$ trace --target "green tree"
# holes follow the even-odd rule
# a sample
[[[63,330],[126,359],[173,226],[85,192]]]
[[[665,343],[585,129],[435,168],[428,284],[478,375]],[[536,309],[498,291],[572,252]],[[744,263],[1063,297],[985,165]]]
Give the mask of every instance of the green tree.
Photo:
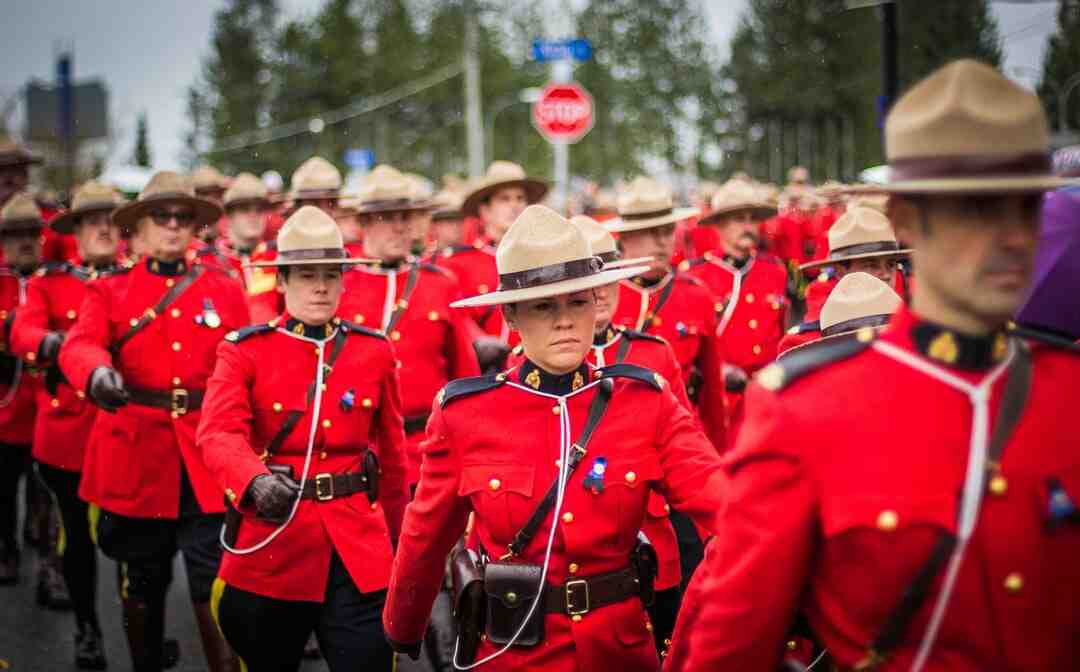
[[[1070,88],[1068,99],[1073,102],[1067,106],[1066,126],[1070,129],[1080,129],[1080,104],[1076,89],[1080,80],[1080,3],[1076,0],[1060,0],[1058,12],[1056,32],[1051,36],[1043,57],[1041,82],[1038,87],[1038,91],[1053,125],[1059,132],[1065,130],[1060,127],[1062,101],[1058,98]]]
[[[146,111],[138,116],[136,131],[136,137],[132,161],[135,165],[145,167],[151,167],[152,163],[151,154],[148,139],[148,123]]]

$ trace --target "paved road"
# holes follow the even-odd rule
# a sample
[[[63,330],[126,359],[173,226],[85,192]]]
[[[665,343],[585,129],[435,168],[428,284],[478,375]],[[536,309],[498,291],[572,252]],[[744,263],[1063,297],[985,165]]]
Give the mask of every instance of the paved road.
[[[21,579],[15,586],[0,586],[0,669],[9,669],[15,672],[64,672],[77,669],[73,663],[73,617],[70,612],[54,612],[38,607],[34,601],[37,557],[33,551],[24,551],[20,571]],[[179,558],[174,567],[175,578],[169,593],[166,634],[179,640],[182,654],[180,662],[175,669],[179,672],[197,672],[205,669],[197,627],[189,604],[186,577]],[[110,671],[130,670],[130,666],[122,624],[120,603],[116,587],[116,564],[99,554],[98,603]],[[402,672],[430,672],[430,668],[404,659],[396,668]],[[304,672],[323,671],[327,669],[323,661],[309,661],[301,667]]]

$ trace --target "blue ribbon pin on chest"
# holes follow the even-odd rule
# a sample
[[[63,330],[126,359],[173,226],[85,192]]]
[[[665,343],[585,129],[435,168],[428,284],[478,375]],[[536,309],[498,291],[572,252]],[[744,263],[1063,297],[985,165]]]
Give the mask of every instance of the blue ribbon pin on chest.
[[[1080,520],[1080,514],[1075,503],[1069,495],[1059,479],[1055,477],[1048,477],[1046,481],[1047,509],[1047,525],[1052,531],[1066,522]]]
[[[342,411],[348,413],[354,408],[355,402],[355,394],[353,390],[349,389],[340,397],[339,405]]]
[[[585,489],[596,495],[600,494],[603,490],[604,486],[604,481],[607,465],[607,461],[605,457],[600,456],[595,459],[589,472],[583,482]]]

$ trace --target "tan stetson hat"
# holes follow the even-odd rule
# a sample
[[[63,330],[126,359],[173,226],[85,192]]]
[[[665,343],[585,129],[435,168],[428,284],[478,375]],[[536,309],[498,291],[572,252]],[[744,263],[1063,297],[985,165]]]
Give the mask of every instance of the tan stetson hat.
[[[617,202],[618,217],[603,223],[608,232],[625,232],[657,227],[677,222],[701,214],[698,208],[675,208],[672,192],[669,188],[648,177],[637,177],[618,195]]]
[[[603,225],[592,218],[584,215],[576,215],[569,220],[585,234],[594,256],[599,257],[603,263],[603,269],[608,270],[648,264],[654,258],[650,257],[643,257],[628,259],[622,259],[615,240],[611,233],[606,230]]]
[[[248,203],[254,203],[263,207],[267,207],[271,205],[268,195],[268,189],[263,181],[251,173],[244,172],[237,175],[224,195],[223,202],[226,209]]]
[[[844,276],[830,294],[822,309],[820,319],[822,338],[793,347],[780,354],[778,359],[783,359],[793,353],[809,350],[838,338],[857,338],[868,341],[874,331],[879,330],[888,324],[893,314],[903,303],[898,294],[884,282],[869,274],[855,271]]]
[[[509,187],[520,187],[525,190],[528,203],[535,204],[545,197],[548,191],[548,186],[545,182],[527,176],[525,171],[520,165],[507,161],[496,160],[489,166],[486,173],[473,187],[472,191],[468,193],[463,203],[462,210],[465,215],[478,216],[480,203],[490,196],[499,189]]]
[[[0,211],[0,234],[18,231],[34,230],[43,228],[44,224],[42,215],[32,196],[26,192],[19,192],[12,196]]]
[[[710,212],[700,220],[698,224],[711,224],[716,223],[726,215],[734,212],[749,211],[757,218],[769,218],[776,214],[776,208],[768,202],[763,190],[759,186],[747,181],[739,180],[729,180],[713,195]]]
[[[0,166],[7,167],[41,164],[44,160],[17,143],[11,138],[4,133],[0,132]]]
[[[110,186],[92,180],[85,183],[75,192],[72,203],[72,208],[56,217],[49,222],[49,226],[55,231],[65,234],[71,234],[80,216],[94,212],[112,212],[125,203],[124,199]]]
[[[433,221],[441,221],[462,220],[464,216],[461,209],[464,198],[462,193],[449,188],[445,188],[434,195],[431,204],[434,209],[432,215]]]
[[[342,177],[340,171],[332,164],[322,157],[314,156],[302,163],[294,172],[291,179],[291,192],[290,197],[295,200],[316,199],[330,198],[335,199],[339,197],[342,186]]]
[[[215,168],[209,165],[203,165],[198,168],[192,173],[191,180],[196,194],[200,194],[210,192],[224,192],[228,184],[228,179]]]
[[[195,210],[197,219],[196,228],[216,221],[221,215],[222,209],[213,202],[196,196],[190,180],[180,174],[170,171],[162,171],[153,175],[136,200],[118,209],[113,216],[113,221],[123,228],[133,229],[136,222],[151,210],[172,203],[190,206]]]
[[[917,84],[896,103],[886,119],[885,136],[890,181],[882,185],[867,185],[866,190],[894,193],[939,194],[1022,192],[1041,192],[1076,183],[1051,174],[1048,125],[1044,111],[1037,96],[1015,84],[988,65],[966,59],[952,62],[936,71]]]
[[[495,291],[453,302],[452,307],[464,307],[506,304],[535,299],[556,296],[595,288],[638,275],[648,270],[647,266],[608,270],[603,270],[603,262],[593,253],[588,239],[581,229],[553,210],[543,205],[531,205],[522,212],[503,237],[496,251],[496,263],[499,275],[499,288]]]
[[[253,267],[273,267],[304,265],[336,265],[374,263],[373,259],[349,258],[345,248],[340,228],[333,218],[321,209],[314,206],[307,205],[301,207],[287,219],[277,236],[277,256],[275,260],[244,264]]]
[[[370,172],[360,186],[358,196],[341,202],[343,207],[350,208],[360,215],[380,212],[398,212],[431,209],[430,201],[414,199],[414,186],[408,177],[389,165],[378,165]]]
[[[829,253],[826,258],[805,263],[799,266],[801,270],[858,259],[878,257],[903,256],[910,253],[911,249],[900,249],[891,223],[886,216],[877,210],[867,207],[854,207],[847,210],[828,230]]]

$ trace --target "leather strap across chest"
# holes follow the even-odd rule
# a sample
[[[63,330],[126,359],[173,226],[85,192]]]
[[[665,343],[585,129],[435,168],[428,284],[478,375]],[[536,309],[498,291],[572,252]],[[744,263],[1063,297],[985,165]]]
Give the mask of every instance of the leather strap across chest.
[[[670,297],[677,281],[677,274],[673,272],[669,282],[661,291],[655,306],[647,315],[645,319],[642,323],[638,331],[645,332],[655,324],[657,316]],[[645,294],[644,301],[648,302],[648,294]]]
[[[154,306],[146,311],[124,334],[109,346],[110,353],[115,356],[120,352],[124,345],[145,328],[184,293],[202,274],[205,270],[203,266],[193,265],[186,275],[164,294]]]
[[[418,260],[411,266],[401,298],[397,303],[383,331],[388,334],[392,332],[403,316],[408,307],[409,300],[417,285],[420,272],[420,264]]]

